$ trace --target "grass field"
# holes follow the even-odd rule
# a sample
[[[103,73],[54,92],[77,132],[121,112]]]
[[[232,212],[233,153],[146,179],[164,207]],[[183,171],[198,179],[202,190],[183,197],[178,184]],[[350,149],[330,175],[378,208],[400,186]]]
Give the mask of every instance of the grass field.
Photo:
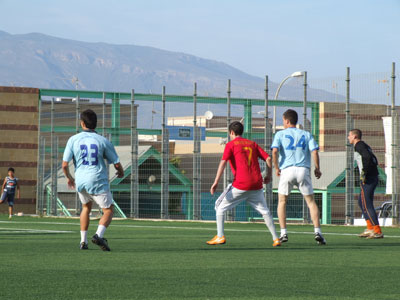
[[[1,281],[0,299],[400,299],[400,230],[395,228],[385,228],[386,237],[382,240],[364,240],[355,236],[362,228],[334,226],[323,228],[328,242],[327,246],[317,246],[313,239],[312,226],[289,226],[289,242],[276,249],[271,246],[271,238],[263,224],[226,224],[227,245],[209,246],[204,243],[215,234],[215,223],[133,221],[129,220],[114,221],[106,233],[112,252],[103,252],[90,243],[90,251],[79,251],[79,221],[74,219],[60,219],[17,217],[10,221],[1,215],[0,220]],[[94,234],[97,222],[93,222],[89,233]]]

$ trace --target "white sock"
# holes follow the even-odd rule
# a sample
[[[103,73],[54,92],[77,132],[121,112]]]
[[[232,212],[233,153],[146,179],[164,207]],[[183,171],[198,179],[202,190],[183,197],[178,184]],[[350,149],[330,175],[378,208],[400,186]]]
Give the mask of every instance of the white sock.
[[[87,238],[87,231],[80,231],[81,235],[81,243],[86,243],[86,244],[88,243]]]
[[[103,225],[99,225],[97,230],[96,233],[100,238],[103,238],[104,234],[106,230],[106,227]]]
[[[315,227],[314,230],[315,233],[318,233],[322,235],[322,232],[320,227]]]
[[[287,234],[287,229],[285,228],[281,228],[280,231],[280,235],[281,237],[286,234]]]
[[[264,220],[267,227],[272,235],[273,239],[274,240],[278,239],[278,238],[275,227],[273,219],[270,213],[263,215]]]
[[[220,237],[224,236],[224,215],[218,215],[216,216],[217,222],[217,233],[218,237]]]

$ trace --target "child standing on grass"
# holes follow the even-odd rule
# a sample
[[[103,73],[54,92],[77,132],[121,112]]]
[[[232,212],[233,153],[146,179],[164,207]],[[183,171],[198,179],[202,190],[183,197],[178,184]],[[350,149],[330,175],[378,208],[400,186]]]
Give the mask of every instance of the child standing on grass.
[[[13,211],[15,195],[15,194],[17,190],[17,196],[19,201],[20,197],[20,187],[18,182],[18,178],[15,177],[15,172],[14,168],[10,167],[8,170],[8,175],[4,180],[2,187],[3,192],[0,200],[0,204],[1,204],[6,200],[8,201],[9,209],[9,219],[11,219],[13,214]]]

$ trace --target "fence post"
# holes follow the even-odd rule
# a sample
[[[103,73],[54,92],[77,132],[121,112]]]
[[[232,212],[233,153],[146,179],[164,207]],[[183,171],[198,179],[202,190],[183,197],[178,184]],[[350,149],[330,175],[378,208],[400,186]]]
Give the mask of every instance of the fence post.
[[[348,225],[352,225],[354,221],[354,149],[352,145],[348,142],[347,136],[348,132],[352,129],[352,119],[350,113],[350,69],[351,68],[347,67],[346,72],[346,104],[345,108],[346,124],[345,142],[346,148],[346,173],[345,182],[346,186],[345,191],[346,213],[345,211],[346,218],[345,223]]]
[[[56,174],[54,174],[54,150],[55,146],[54,139],[54,109],[55,111],[54,104],[55,99],[52,96],[51,103],[50,123],[51,129],[50,137],[51,153],[50,168],[51,184],[51,188],[50,201],[48,202],[49,206],[47,210],[48,215],[53,214],[54,214],[54,193],[55,185],[56,185],[55,181],[57,178]]]
[[[229,126],[231,122],[231,79],[228,79],[227,94],[227,124],[226,128],[228,129]],[[227,164],[227,165],[224,171],[224,189],[230,184],[232,183],[230,164]],[[234,208],[226,212],[226,220],[229,221],[233,221],[235,217],[235,208]],[[227,136],[227,143],[230,142],[230,134],[228,131]]]
[[[58,138],[57,136],[53,136],[52,147],[52,158],[51,162],[52,172],[52,185],[51,198],[52,214],[57,217],[57,202],[58,194],[57,190],[58,186],[58,156]]]
[[[161,173],[161,219],[168,219],[168,213],[169,191],[169,186],[168,188],[169,182],[169,134],[166,128],[165,119],[165,107],[166,99],[165,90],[165,86],[163,86],[162,91],[162,150],[161,157],[162,155]]]
[[[131,174],[130,179],[131,183],[130,204],[130,217],[135,218],[139,218],[139,199],[138,168],[138,145],[137,122],[137,107],[134,102],[135,102],[134,97],[134,89],[132,89],[131,94]]]
[[[45,189],[44,180],[45,176],[45,172],[46,150],[46,140],[43,136],[42,138],[41,153],[41,157],[40,161],[41,165],[41,172],[39,176],[41,177],[41,185],[39,186],[40,190],[40,193],[39,193],[41,201],[40,204],[41,204],[40,209],[41,215],[45,214],[44,213],[44,203]]]
[[[391,84],[391,115],[392,143],[391,147],[392,171],[391,169],[392,177],[392,221],[394,225],[397,225],[399,221],[398,216],[398,202],[397,200],[398,192],[397,185],[398,187],[397,179],[398,175],[397,170],[398,163],[397,162],[398,157],[397,156],[397,140],[398,142],[397,135],[398,131],[397,114],[395,104],[395,64],[393,61],[392,65]]]
[[[193,220],[201,220],[201,209],[200,186],[200,138],[197,123],[197,84],[195,81],[194,85],[193,102]]]
[[[303,129],[306,131],[308,131],[307,119],[307,86],[308,88],[307,79],[307,73],[305,70],[303,77],[304,77],[303,88]],[[309,211],[304,198],[303,199],[302,203],[303,217],[303,222],[305,223],[309,223],[310,218]]]
[[[37,192],[36,211],[37,215],[42,215],[43,213],[43,201],[42,194],[44,178],[42,176],[44,164],[43,154],[42,153],[44,141],[44,137],[39,137],[38,157],[37,170]]]
[[[269,87],[268,76],[265,76],[265,90],[264,88],[265,96],[264,117],[264,148],[267,153],[271,154],[270,148],[272,140],[271,130],[272,130],[271,126],[269,122],[269,102],[268,97]],[[266,185],[265,188],[265,196],[267,203],[268,206],[271,212],[272,215],[273,213],[273,208],[272,210],[273,200],[272,182],[272,178],[271,177],[271,182]],[[266,164],[266,171],[268,167]]]
[[[81,95],[77,94],[76,101],[76,134],[80,133],[79,132],[80,124],[80,96]],[[75,209],[76,215],[80,215],[81,209],[81,205],[82,205],[78,195],[78,193],[76,190],[75,195]]]
[[[304,90],[303,113],[303,124],[304,130],[309,131],[310,129],[308,128],[307,119],[307,90],[308,86],[307,81],[307,73],[305,70],[303,77],[304,77],[304,81],[303,86]]]
[[[40,208],[42,199],[40,197],[40,191],[42,184],[43,178],[41,178],[41,153],[40,151],[42,147],[42,143],[41,130],[40,131],[41,125],[41,105],[42,100],[40,96],[39,98],[38,107],[38,141],[39,143],[38,148],[38,152],[37,161],[38,159],[37,168],[37,176],[36,197],[36,213],[37,215],[41,215],[41,213]]]
[[[106,127],[105,129],[106,125],[105,123],[106,117],[106,94],[107,93],[103,92],[103,96],[102,109],[102,134],[105,138],[106,134]]]

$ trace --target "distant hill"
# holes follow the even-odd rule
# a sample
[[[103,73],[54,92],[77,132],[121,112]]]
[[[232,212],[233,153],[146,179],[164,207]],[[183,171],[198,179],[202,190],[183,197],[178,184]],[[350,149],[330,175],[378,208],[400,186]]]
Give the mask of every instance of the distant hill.
[[[232,80],[232,97],[264,98],[264,79],[247,74],[227,64],[182,53],[172,52],[149,47],[130,45],[115,45],[104,43],[91,43],[58,38],[37,33],[13,35],[0,30],[0,85],[29,86],[43,88],[68,89],[75,89],[75,83],[71,78],[78,77],[78,89],[106,91],[130,91],[133,87],[137,92],[146,93],[160,93],[162,85],[166,86],[167,94],[183,94],[190,95],[193,91],[193,82],[197,82],[199,95],[220,96],[226,96],[227,82],[228,78]],[[288,83],[280,94],[280,99],[302,99],[302,86],[293,86]],[[309,89],[308,96],[310,100],[331,99],[335,100],[339,96],[320,90]],[[272,98],[277,87],[276,83],[270,82],[270,98]]]

